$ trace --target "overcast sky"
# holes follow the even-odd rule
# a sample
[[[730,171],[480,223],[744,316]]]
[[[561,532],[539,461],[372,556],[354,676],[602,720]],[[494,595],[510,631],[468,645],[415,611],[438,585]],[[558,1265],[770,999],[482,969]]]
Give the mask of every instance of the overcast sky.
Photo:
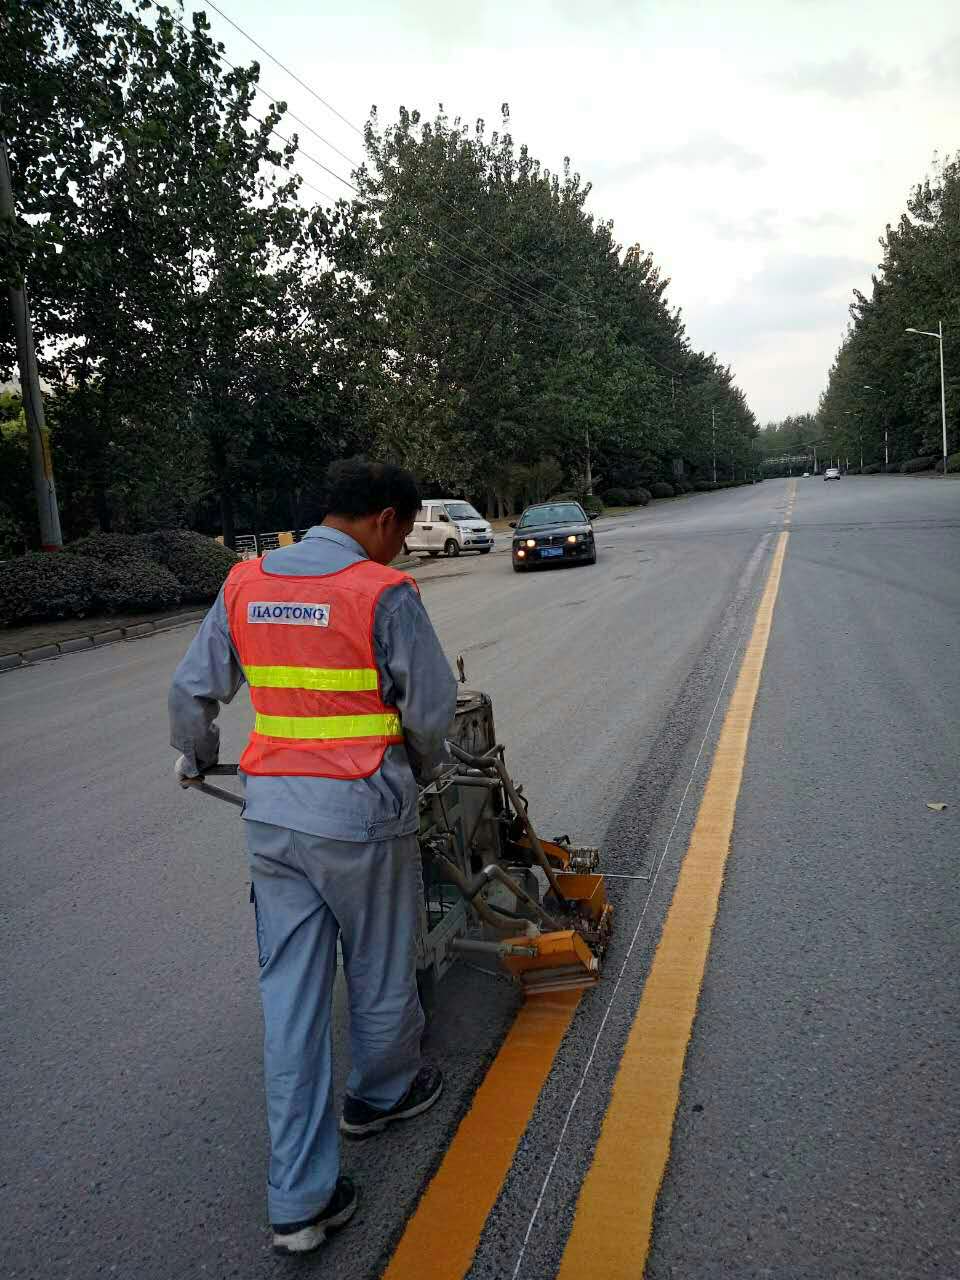
[[[730,364],[760,422],[814,409],[847,323],[847,306],[855,286],[868,292],[885,224],[900,217],[910,187],[931,169],[933,157],[960,150],[960,4],[955,0],[896,3],[891,0],[712,0],[475,0],[216,0],[219,6],[351,120],[361,125],[372,102],[391,120],[400,103],[430,115],[441,101],[449,114],[498,122],[500,103],[510,102],[513,136],[550,168],[560,168],[564,154],[593,186],[589,207],[598,218],[613,218],[619,243],[643,245],[670,278],[669,303],[682,308],[692,343]],[[234,61],[260,56],[263,85],[347,153],[361,158],[362,141],[208,9],[212,26]],[[303,160],[303,176],[331,194],[342,194],[335,181]],[[301,131],[304,149],[342,169],[342,162]],[[937,317],[917,316],[917,323],[930,328]]]

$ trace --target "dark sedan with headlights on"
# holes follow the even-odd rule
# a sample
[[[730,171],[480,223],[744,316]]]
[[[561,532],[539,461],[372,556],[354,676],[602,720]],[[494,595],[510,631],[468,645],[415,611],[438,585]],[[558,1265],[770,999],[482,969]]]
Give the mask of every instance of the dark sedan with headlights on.
[[[573,563],[596,564],[596,549],[593,529],[588,516],[579,503],[568,501],[557,501],[527,507],[517,522],[513,523],[512,562],[514,571],[519,572],[538,567]]]

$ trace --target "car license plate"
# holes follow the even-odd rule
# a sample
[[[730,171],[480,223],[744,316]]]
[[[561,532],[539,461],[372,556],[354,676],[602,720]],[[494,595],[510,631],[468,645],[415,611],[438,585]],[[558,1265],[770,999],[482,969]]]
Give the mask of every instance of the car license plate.
[[[550,547],[540,549],[540,555],[543,557],[550,557],[561,556],[564,554],[564,550],[561,546],[556,548]]]

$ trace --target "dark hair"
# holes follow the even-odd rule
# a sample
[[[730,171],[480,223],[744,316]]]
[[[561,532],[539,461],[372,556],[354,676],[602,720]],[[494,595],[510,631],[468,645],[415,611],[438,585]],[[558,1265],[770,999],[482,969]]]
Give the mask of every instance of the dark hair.
[[[390,463],[371,462],[361,459],[350,459],[335,462],[329,467],[326,479],[325,514],[358,519],[393,507],[400,519],[411,519],[422,505],[416,482],[411,474]]]

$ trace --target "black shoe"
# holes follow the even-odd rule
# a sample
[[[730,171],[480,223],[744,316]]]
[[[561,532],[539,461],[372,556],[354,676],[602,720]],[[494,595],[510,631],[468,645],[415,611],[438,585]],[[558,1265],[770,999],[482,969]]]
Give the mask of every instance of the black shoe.
[[[284,1224],[273,1224],[273,1245],[275,1252],[292,1255],[311,1252],[324,1243],[330,1233],[345,1225],[353,1215],[358,1205],[358,1192],[353,1182],[348,1176],[340,1176],[332,1197],[324,1209],[315,1217],[306,1221]]]
[[[392,1109],[380,1110],[348,1095],[345,1099],[340,1124],[341,1133],[353,1137],[363,1137],[380,1132],[393,1122],[418,1116],[434,1105],[443,1090],[443,1080],[441,1072],[433,1066],[424,1066],[418,1072],[414,1080],[402,1098]]]

